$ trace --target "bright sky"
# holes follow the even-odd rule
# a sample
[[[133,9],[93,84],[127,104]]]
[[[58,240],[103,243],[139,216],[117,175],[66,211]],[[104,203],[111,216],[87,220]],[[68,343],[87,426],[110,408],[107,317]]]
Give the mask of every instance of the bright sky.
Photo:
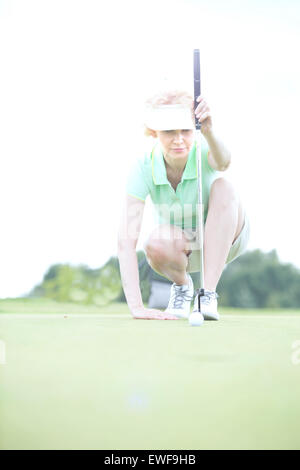
[[[26,293],[41,280],[47,269],[54,263],[86,264],[93,268],[101,266],[112,255],[116,255],[116,234],[126,174],[130,165],[149,145],[142,134],[142,108],[144,99],[164,81],[192,90],[192,70],[193,48],[201,48],[202,92],[212,109],[216,131],[233,153],[232,169],[225,174],[235,183],[245,205],[252,227],[249,249],[259,248],[266,251],[276,248],[281,260],[292,262],[300,267],[298,216],[299,212],[298,182],[300,154],[298,142],[300,95],[299,87],[300,79],[299,51],[300,47],[300,4],[298,0],[238,0],[234,1],[200,0],[134,0],[105,2],[92,0],[1,0],[0,5],[0,150],[1,161],[0,182],[1,224],[0,267],[0,298],[19,296]],[[142,240],[150,227],[150,218],[146,214]]]

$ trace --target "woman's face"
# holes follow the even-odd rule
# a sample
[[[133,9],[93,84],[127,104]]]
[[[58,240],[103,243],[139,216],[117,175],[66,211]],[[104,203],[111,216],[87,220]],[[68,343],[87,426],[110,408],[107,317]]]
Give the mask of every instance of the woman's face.
[[[156,131],[157,136],[162,146],[164,155],[176,160],[181,159],[186,159],[193,145],[194,141],[194,132],[191,128],[187,130],[174,130],[160,131]]]

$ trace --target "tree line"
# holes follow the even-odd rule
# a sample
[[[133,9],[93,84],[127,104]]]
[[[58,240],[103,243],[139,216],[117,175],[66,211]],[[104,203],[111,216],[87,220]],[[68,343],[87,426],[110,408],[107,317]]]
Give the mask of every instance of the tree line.
[[[268,253],[257,250],[247,252],[225,268],[217,289],[219,296],[219,305],[224,306],[242,308],[300,308],[300,270],[290,263],[281,263],[275,250]],[[103,266],[97,269],[92,269],[85,265],[73,266],[69,264],[56,264],[50,267],[45,274],[41,283],[33,288],[28,297],[44,297],[63,302],[73,302],[81,304],[92,304],[103,306],[113,301],[126,302],[121,282],[118,257],[111,257]],[[156,273],[149,267],[143,251],[137,252],[139,264],[140,284],[143,300],[146,304],[150,294],[152,280],[167,281]],[[192,274],[193,279],[197,288],[197,274]]]

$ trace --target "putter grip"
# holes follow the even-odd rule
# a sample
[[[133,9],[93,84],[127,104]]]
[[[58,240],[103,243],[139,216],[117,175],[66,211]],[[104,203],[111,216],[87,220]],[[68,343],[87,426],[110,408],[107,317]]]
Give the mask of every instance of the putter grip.
[[[194,49],[194,110],[196,109],[197,105],[196,99],[200,96],[201,92],[201,88],[200,69],[200,50],[198,49]],[[201,124],[195,119],[196,128],[198,131],[201,127]]]

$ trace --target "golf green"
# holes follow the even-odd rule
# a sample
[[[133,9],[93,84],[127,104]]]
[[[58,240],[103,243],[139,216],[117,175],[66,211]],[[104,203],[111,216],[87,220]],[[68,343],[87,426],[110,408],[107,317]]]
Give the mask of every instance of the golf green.
[[[221,322],[206,322],[200,327],[190,327],[187,321],[154,321],[132,320],[125,304],[113,304],[105,308],[83,307],[53,302],[15,299],[10,301],[0,301],[0,338],[2,347],[0,425],[0,449],[274,449],[300,449],[300,311],[246,311],[222,310]]]

